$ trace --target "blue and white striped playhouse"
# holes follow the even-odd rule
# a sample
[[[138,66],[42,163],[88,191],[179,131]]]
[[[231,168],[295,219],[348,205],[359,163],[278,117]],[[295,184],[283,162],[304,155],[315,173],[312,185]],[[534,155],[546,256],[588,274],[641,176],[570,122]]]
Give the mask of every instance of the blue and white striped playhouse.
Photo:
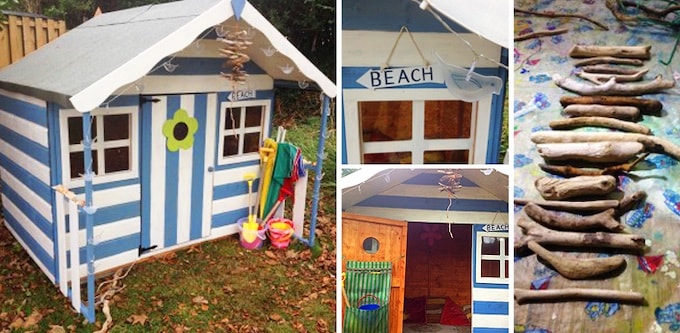
[[[454,301],[461,306],[471,304],[471,332],[510,332],[510,318],[509,265],[512,257],[508,227],[508,170],[501,168],[494,169],[464,168],[449,169],[417,168],[385,168],[381,166],[363,166],[360,170],[341,178],[343,212],[399,221],[407,221],[408,237],[399,234],[400,239],[407,238],[405,286],[405,297],[425,295],[412,290],[428,284],[429,296],[459,295]],[[451,255],[443,253],[428,253],[426,257],[411,257],[411,248],[426,248],[434,243],[452,241],[457,249],[466,252],[454,254],[455,260],[448,259]],[[461,279],[453,279],[461,272],[467,272],[468,276]],[[440,275],[435,277],[426,271],[438,271]],[[391,332],[401,332],[401,328],[390,328]],[[457,179],[455,186],[446,179]],[[431,268],[426,267],[429,260]],[[416,282],[410,277],[417,277]]]
[[[317,162],[306,165],[315,181],[310,230],[314,230],[322,164],[323,144],[330,101],[336,93],[334,84],[253,7],[244,0],[189,0],[134,8],[97,16],[0,72],[0,178],[2,182],[2,201],[6,225],[44,272],[91,322],[94,318],[94,275],[157,253],[238,232],[237,220],[248,215],[248,189],[244,173],[260,174],[259,146],[270,135],[275,89],[278,85],[308,87],[322,91],[322,124]],[[236,76],[230,76],[233,68],[224,68],[225,56],[219,52],[235,32],[243,32],[239,51],[250,59]],[[304,243],[313,244],[315,234],[301,235],[305,200],[296,196],[295,216],[297,235]],[[80,303],[79,283],[87,276],[88,303]],[[304,195],[305,178],[298,182],[296,190]]]
[[[342,163],[349,164],[390,163],[413,164],[445,163],[468,164],[499,163],[503,110],[506,94],[508,51],[512,29],[509,24],[511,2],[500,0],[458,2],[443,0],[344,0],[342,7]],[[453,12],[455,21],[446,17]]]

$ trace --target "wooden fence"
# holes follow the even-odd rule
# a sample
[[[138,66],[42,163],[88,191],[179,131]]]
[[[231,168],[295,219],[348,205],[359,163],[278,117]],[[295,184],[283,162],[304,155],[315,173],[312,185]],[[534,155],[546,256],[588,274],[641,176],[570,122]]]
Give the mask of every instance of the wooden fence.
[[[66,25],[64,20],[56,20],[33,14],[10,12],[4,12],[6,20],[1,23],[0,36],[0,69],[19,60],[31,52],[62,35],[66,32]]]

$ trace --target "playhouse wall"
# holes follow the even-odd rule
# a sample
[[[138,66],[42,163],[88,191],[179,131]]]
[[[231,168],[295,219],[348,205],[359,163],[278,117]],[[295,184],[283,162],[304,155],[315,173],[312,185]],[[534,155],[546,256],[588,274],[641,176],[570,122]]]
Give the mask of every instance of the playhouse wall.
[[[510,332],[509,302],[510,296],[509,287],[509,283],[483,283],[476,280],[476,271],[477,253],[473,250],[472,280],[473,278],[472,299],[472,333],[478,332],[491,333],[505,333]],[[477,233],[483,232],[483,224],[477,224],[473,226],[473,249],[477,249]]]
[[[55,246],[54,242],[53,217],[50,163],[49,123],[46,102],[26,95],[0,90],[0,173],[2,201],[5,223],[8,228],[50,280],[54,281],[56,275],[54,261]]]

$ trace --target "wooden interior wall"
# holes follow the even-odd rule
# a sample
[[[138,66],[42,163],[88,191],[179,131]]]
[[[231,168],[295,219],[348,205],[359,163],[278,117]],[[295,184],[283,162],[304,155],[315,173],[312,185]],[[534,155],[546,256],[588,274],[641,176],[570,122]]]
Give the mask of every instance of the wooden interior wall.
[[[471,289],[472,225],[451,225],[451,230],[454,236],[453,240],[449,235],[448,224],[428,223],[408,223],[408,245],[406,255],[406,265],[405,298],[424,296],[430,296],[437,297],[448,296],[460,306],[471,304]]]
[[[6,22],[0,22],[1,27],[0,32],[0,69],[18,61],[28,54],[51,41],[66,33],[66,25],[64,20],[55,20],[29,14],[25,16],[6,15]]]

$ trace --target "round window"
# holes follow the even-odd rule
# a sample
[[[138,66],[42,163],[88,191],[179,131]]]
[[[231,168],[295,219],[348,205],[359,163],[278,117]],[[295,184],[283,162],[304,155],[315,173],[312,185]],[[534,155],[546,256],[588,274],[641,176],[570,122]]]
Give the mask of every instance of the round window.
[[[367,238],[363,240],[363,248],[366,253],[370,254],[374,254],[378,252],[379,248],[379,242],[376,238],[370,237]]]

